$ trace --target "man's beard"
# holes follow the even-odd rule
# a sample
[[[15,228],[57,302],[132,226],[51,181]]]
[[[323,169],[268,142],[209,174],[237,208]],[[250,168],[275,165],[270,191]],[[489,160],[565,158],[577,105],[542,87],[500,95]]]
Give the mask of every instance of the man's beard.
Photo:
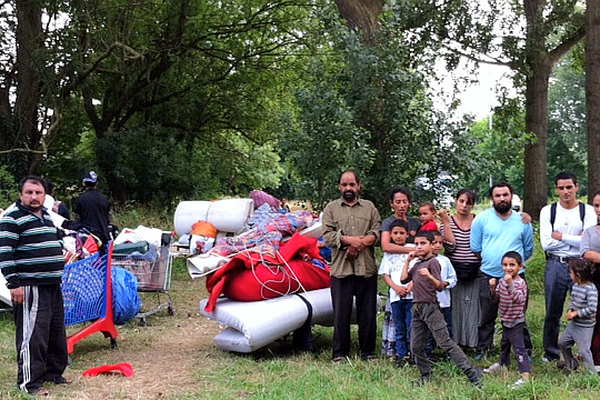
[[[355,192],[350,190],[346,190],[348,191],[343,192],[343,196],[344,200],[349,201],[354,201],[356,198],[357,197]]]
[[[507,202],[503,202],[499,203],[494,203],[493,206],[496,211],[501,214],[505,214],[509,211],[511,210],[511,203]]]

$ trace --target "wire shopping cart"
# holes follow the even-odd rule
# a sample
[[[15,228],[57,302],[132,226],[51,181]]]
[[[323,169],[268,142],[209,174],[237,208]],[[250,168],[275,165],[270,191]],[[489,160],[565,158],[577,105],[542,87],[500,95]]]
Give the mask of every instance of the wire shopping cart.
[[[171,272],[172,258],[170,255],[170,250],[172,237],[170,232],[163,234],[160,248],[151,246],[149,251],[144,254],[137,253],[127,254],[112,253],[112,266],[124,268],[132,272],[138,278],[138,292],[151,292],[156,294],[156,307],[148,311],[138,313],[135,317],[140,319],[140,325],[146,325],[146,318],[159,312],[166,309],[169,315],[174,315],[174,310],[172,300],[169,293],[171,278]],[[160,295],[165,295],[166,299],[163,297]]]
[[[67,338],[68,353],[71,354],[77,342],[96,332],[102,332],[106,338],[110,337],[112,348],[117,348],[116,340],[118,333],[113,320],[112,293],[111,268],[111,258],[113,247],[111,242],[108,246],[107,253],[100,257],[99,253],[77,262],[65,266],[62,281],[62,291],[65,313],[65,325],[70,326],[87,322],[91,323]]]

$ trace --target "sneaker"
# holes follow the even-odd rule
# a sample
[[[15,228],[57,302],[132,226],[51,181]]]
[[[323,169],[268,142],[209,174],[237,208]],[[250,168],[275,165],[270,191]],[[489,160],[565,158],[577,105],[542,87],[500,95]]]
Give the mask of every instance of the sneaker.
[[[571,371],[576,371],[578,368],[580,364],[579,363],[575,358],[571,364],[571,365],[566,366],[567,369]]]
[[[478,387],[482,387],[483,383],[483,373],[481,369],[477,369],[475,374],[473,376],[469,377],[469,381],[475,386]]]
[[[518,380],[510,386],[510,389],[517,389],[523,386],[528,382],[522,378]]]
[[[504,367],[499,363],[495,363],[490,366],[490,367],[483,369],[483,372],[486,373],[494,373],[499,371]]]
[[[545,357],[541,357],[543,358],[541,359],[543,363],[547,363],[557,361],[558,359],[559,358],[554,358],[546,356],[543,356]]]
[[[37,397],[48,397],[50,396],[50,392],[46,389],[42,387],[32,390],[30,390],[29,393],[30,394]]]
[[[431,375],[422,375],[415,381],[414,382],[414,386],[419,387],[421,387],[425,385],[431,381]]]
[[[476,357],[475,355],[475,360],[478,361],[479,361],[483,360],[484,356],[484,354],[480,352],[481,353],[477,353]]]
[[[51,382],[58,385],[67,385],[72,383],[73,382],[69,379],[64,377],[64,376],[60,376],[56,378],[49,381],[50,382]]]

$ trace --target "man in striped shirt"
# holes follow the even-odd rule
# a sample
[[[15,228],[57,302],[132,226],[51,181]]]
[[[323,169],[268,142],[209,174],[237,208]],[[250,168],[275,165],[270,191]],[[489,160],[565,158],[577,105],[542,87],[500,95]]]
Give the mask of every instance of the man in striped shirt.
[[[38,395],[48,395],[48,391],[41,385],[45,382],[70,383],[62,375],[67,365],[68,356],[64,318],[64,309],[60,284],[64,266],[64,259],[58,231],[43,205],[45,197],[45,187],[41,178],[34,176],[26,176],[19,184],[20,200],[8,209],[0,220],[0,268],[7,281],[7,286],[10,290],[16,329],[16,340],[18,359],[18,386],[21,391]]]

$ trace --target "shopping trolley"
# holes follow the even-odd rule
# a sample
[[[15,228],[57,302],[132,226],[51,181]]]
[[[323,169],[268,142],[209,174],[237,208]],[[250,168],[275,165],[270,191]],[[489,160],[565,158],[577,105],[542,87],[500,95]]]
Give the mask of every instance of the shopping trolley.
[[[68,353],[71,354],[77,342],[96,332],[102,332],[106,338],[110,337],[112,348],[117,348],[116,340],[118,333],[113,320],[112,293],[111,268],[111,258],[113,247],[111,242],[108,246],[107,254],[102,256],[98,253],[82,260],[65,266],[62,281],[62,291],[65,314],[65,325],[70,326],[88,322],[92,323],[67,338]]]
[[[150,246],[150,250],[143,254],[139,253],[123,254],[113,253],[111,265],[116,267],[120,267],[130,271],[138,278],[138,292],[150,292],[156,294],[156,307],[148,311],[138,313],[135,317],[140,319],[140,325],[146,325],[146,318],[166,309],[169,315],[174,315],[173,303],[169,293],[171,278],[171,271],[172,259],[170,252],[172,237],[170,232],[163,233],[160,247]],[[160,296],[166,296],[166,299]]]

